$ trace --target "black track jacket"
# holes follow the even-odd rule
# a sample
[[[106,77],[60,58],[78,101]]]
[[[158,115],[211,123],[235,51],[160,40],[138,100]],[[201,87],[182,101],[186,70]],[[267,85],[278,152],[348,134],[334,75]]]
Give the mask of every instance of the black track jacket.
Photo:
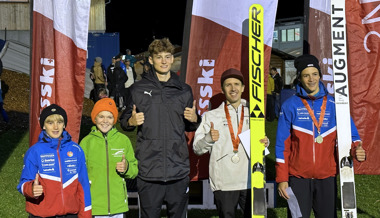
[[[195,131],[199,125],[201,120],[199,115],[196,123],[191,123],[184,118],[184,111],[186,107],[192,108],[193,104],[193,97],[191,87],[185,83],[180,81],[178,76],[172,71],[170,79],[166,82],[160,82],[155,72],[151,71],[143,75],[140,81],[136,82],[129,88],[131,93],[130,98],[126,100],[127,107],[120,117],[121,127],[125,130],[130,131],[134,130],[135,126],[128,126],[128,121],[132,114],[133,105],[136,105],[137,112],[143,112],[145,120],[143,124],[138,126],[135,155],[138,161],[138,165],[139,171],[138,175],[141,179],[149,181],[160,181],[165,182],[175,180],[182,179],[189,175],[190,171],[189,153],[185,135],[185,131]]]

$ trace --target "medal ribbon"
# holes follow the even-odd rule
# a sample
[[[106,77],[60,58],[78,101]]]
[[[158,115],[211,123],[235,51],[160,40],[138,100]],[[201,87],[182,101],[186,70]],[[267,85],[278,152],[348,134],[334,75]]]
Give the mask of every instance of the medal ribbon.
[[[307,102],[306,99],[301,98],[301,100],[308,111],[308,112],[312,119],[314,124],[317,128],[319,135],[320,133],[320,129],[323,123],[323,121],[326,109],[327,97],[328,96],[324,96],[323,101],[321,108],[321,113],[319,118],[319,122],[317,122],[316,118],[313,111],[310,106]]]
[[[224,108],[227,120],[230,133],[233,146],[233,151],[236,153],[238,150],[238,146],[240,142],[240,140],[238,136],[241,133],[243,125],[244,117],[244,107],[242,104],[241,108],[242,107],[240,120],[238,128],[238,132],[235,139],[235,136],[233,128],[231,121],[231,117],[228,110],[227,105],[227,103],[226,103]]]

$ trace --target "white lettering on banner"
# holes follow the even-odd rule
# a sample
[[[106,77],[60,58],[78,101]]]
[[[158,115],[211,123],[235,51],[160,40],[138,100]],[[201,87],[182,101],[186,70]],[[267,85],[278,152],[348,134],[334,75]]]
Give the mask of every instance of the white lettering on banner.
[[[202,67],[202,77],[198,77],[197,83],[200,84],[206,84],[208,85],[200,86],[200,96],[201,96],[198,101],[199,103],[199,107],[200,109],[204,109],[209,105],[209,101],[212,96],[213,90],[212,91],[213,80],[212,76],[214,76],[214,72],[215,60],[211,59],[203,59],[199,61],[199,66]],[[201,115],[202,115],[201,110],[197,112]],[[205,71],[207,70],[204,68],[203,67],[208,67],[206,68],[210,70]],[[208,68],[212,67],[212,69]]]
[[[373,2],[380,1],[380,0],[359,0],[360,4]]]
[[[370,12],[367,16],[362,19],[362,24],[366,24],[373,23],[380,21],[380,18],[378,17],[370,19],[370,17],[371,17],[379,11],[380,7],[380,5],[378,5],[375,9]]]
[[[55,70],[54,66],[55,62],[54,59],[45,58],[41,58],[40,61],[41,65],[43,65],[42,70],[42,75],[40,76],[41,90],[40,108],[45,108],[43,107],[48,106],[52,103],[47,98],[52,96],[52,89],[51,84],[55,83],[54,82],[54,78]],[[48,67],[48,70],[45,68]]]
[[[379,17],[371,18],[373,16],[380,10],[380,3],[376,8],[367,14],[362,20],[362,24],[366,24],[375,23],[380,21],[380,19]],[[368,43],[368,40],[369,36],[374,35],[380,38],[380,34],[376,31],[372,31],[374,30],[370,31],[365,35],[363,42],[363,45],[368,54],[369,53],[371,52],[367,45],[372,43]],[[363,4],[373,2],[380,1],[380,0],[361,0],[359,4]],[[368,29],[373,28],[373,25],[369,25],[368,28]]]
[[[380,38],[380,34],[378,32],[374,31],[370,31],[369,34],[368,32],[364,38],[364,44],[363,42],[365,50],[369,53],[372,51],[368,48],[367,44],[368,38],[368,37],[372,35],[375,35]]]
[[[334,93],[333,80],[333,74],[332,63],[332,59],[330,58],[323,58],[322,61],[323,64],[327,65],[327,69],[328,74],[323,74],[322,79],[322,80],[326,82],[326,87],[328,91],[329,94],[333,94]]]

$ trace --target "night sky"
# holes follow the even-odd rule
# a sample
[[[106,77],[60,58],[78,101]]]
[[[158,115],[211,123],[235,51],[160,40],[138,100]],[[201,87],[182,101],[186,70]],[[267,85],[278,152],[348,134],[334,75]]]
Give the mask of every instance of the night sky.
[[[159,38],[168,37],[173,44],[181,45],[182,43],[183,28],[185,16],[186,1],[182,0],[170,1],[153,1],[137,0],[119,1],[113,0],[111,3],[106,5],[106,32],[120,32],[120,50],[124,53],[127,48],[131,49],[133,54],[139,53],[147,50],[148,45],[152,42],[153,37]]]
[[[121,1],[113,0],[108,4],[106,6],[106,32],[110,33],[115,32],[120,32],[120,49],[123,54],[127,48],[132,50],[132,54],[136,54],[147,50],[148,45],[150,44],[154,37],[159,38],[168,37],[173,44],[180,45],[182,44],[183,32],[183,27],[185,18],[186,4],[186,0],[166,0],[156,1],[134,0],[123,0]],[[279,0],[276,19],[291,17],[302,16],[303,14],[303,0],[293,0],[291,1]]]

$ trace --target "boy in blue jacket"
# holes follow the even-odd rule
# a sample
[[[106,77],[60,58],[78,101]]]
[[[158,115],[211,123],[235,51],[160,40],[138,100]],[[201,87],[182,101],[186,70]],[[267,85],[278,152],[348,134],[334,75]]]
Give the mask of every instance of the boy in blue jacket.
[[[28,149],[24,158],[24,164],[21,176],[20,181],[17,187],[18,191],[26,197],[26,211],[31,215],[28,217],[87,217],[91,218],[91,202],[90,189],[84,153],[80,146],[71,140],[70,134],[64,129],[67,124],[67,115],[64,109],[55,104],[51,105],[43,109],[40,116],[40,124],[42,131],[39,136],[38,142]]]

